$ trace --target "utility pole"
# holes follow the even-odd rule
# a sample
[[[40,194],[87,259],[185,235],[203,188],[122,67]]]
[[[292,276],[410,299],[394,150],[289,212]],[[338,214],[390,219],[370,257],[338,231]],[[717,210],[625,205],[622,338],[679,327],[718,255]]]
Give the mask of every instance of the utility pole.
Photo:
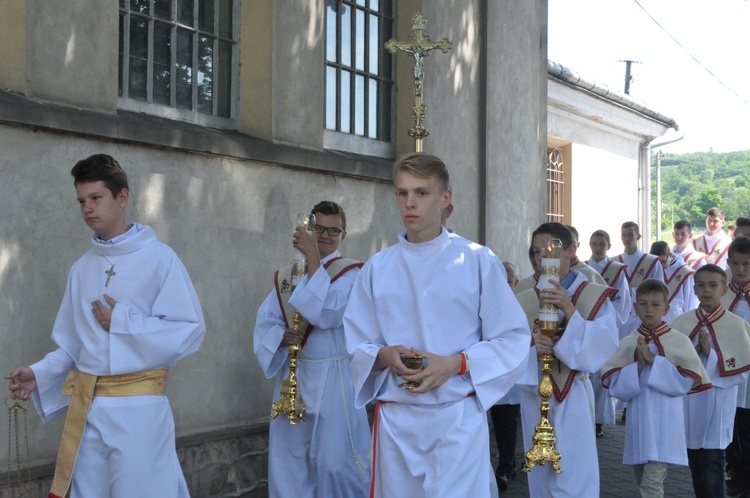
[[[620,60],[617,62],[625,62],[626,64],[625,84],[624,91],[625,94],[629,95],[630,88],[630,84],[633,80],[631,73],[631,67],[632,63],[641,63],[641,61],[627,60]]]

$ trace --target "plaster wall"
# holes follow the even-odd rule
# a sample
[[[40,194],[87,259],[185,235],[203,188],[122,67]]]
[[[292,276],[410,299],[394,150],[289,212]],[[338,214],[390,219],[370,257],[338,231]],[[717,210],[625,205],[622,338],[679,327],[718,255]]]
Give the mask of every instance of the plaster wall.
[[[470,0],[456,5],[449,2],[424,2],[423,13],[428,19],[427,32],[434,42],[447,38],[453,43],[452,49],[444,54],[438,49],[431,52],[425,63],[424,101],[426,108],[426,118],[424,125],[431,134],[423,140],[424,151],[438,156],[446,163],[451,177],[454,211],[447,224],[464,237],[483,243],[480,214],[482,204],[481,183],[484,176],[483,129],[485,68],[481,67],[483,60],[483,47],[482,38],[485,34],[483,17],[484,2]],[[405,88],[399,87],[399,92],[410,92],[412,106],[414,102],[413,78]],[[410,121],[399,129],[405,130],[415,124]]]
[[[85,0],[61,0],[53,2],[42,0],[28,0],[28,26],[34,27],[28,33],[28,95],[44,99],[91,108],[114,110],[116,106],[118,87],[118,37],[111,34],[119,32],[118,24],[119,19],[117,2],[93,2]]]
[[[129,174],[132,196],[129,218],[152,226],[159,237],[178,253],[191,275],[203,307],[208,330],[200,351],[177,364],[171,371],[168,392],[175,416],[178,436],[267,421],[274,381],[265,380],[252,352],[252,333],[257,309],[272,288],[272,270],[288,264],[292,257],[291,238],[296,215],[324,198],[339,202],[347,209],[348,235],[341,249],[349,257],[363,259],[394,242],[401,225],[389,184],[288,169],[263,163],[110,142],[10,126],[0,125],[0,150],[13,151],[0,158],[0,317],[0,363],[5,371],[35,362],[54,347],[50,333],[72,263],[90,247],[90,231],[80,218],[69,170],[75,162],[94,153],[107,153],[118,159]],[[54,460],[63,421],[42,425],[33,411],[28,417],[32,465]],[[8,458],[4,446],[0,451],[1,460]]]
[[[488,2],[486,126],[486,155],[487,167],[485,219],[487,244],[504,260],[514,263],[522,276],[532,270],[528,261],[528,248],[533,230],[543,221],[546,209],[546,196],[545,181],[547,86],[546,68],[547,54],[546,28],[547,14],[547,0],[532,2]]]
[[[274,85],[272,90],[273,114],[273,139],[281,142],[317,148],[323,148],[323,126],[325,119],[325,2],[314,0],[282,0],[273,2],[273,28],[274,46],[284,48],[273,52],[273,67],[272,72]]]

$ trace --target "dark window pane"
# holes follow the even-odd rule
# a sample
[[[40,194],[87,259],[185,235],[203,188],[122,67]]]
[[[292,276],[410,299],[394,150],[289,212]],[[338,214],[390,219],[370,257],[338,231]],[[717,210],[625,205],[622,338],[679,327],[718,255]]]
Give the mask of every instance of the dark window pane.
[[[192,33],[186,29],[177,28],[177,45],[176,88],[176,104],[178,108],[188,109],[192,109],[192,93],[193,71],[192,67],[193,53]]]
[[[154,16],[166,20],[171,20],[172,13],[172,0],[154,0]]]
[[[147,96],[148,32],[148,25],[146,20],[139,19],[135,17],[131,17],[130,26],[129,76],[128,93],[131,98],[145,100]]]
[[[214,20],[214,0],[199,0],[199,29],[211,33],[215,33]]]
[[[232,59],[232,43],[225,41],[219,41],[219,55],[217,63],[218,76],[217,79],[217,115],[225,117],[231,117],[231,103]]]
[[[214,39],[202,35],[199,39],[198,65],[197,82],[198,111],[204,113],[213,114],[213,45]]]
[[[171,25],[166,23],[158,22],[154,22],[154,29],[153,66],[153,102],[165,105],[170,105],[171,91]]]
[[[178,0],[177,16],[178,22],[190,26],[194,26],[194,22],[193,18],[194,14],[193,7],[194,5],[193,0]]]
[[[131,11],[137,12],[139,13],[149,15],[149,0],[130,0]]]
[[[233,12],[232,11],[232,0],[219,0],[219,37],[232,39]]]

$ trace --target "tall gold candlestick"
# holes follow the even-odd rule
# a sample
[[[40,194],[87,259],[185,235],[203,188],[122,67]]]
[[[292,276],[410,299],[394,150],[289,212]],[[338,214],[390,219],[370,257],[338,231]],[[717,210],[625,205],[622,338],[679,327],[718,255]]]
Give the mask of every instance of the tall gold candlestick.
[[[561,456],[555,447],[556,440],[553,427],[549,421],[548,414],[550,409],[549,400],[553,393],[553,389],[551,377],[551,364],[554,358],[552,354],[542,354],[541,377],[538,390],[541,400],[541,415],[539,424],[535,428],[535,432],[532,438],[533,446],[526,454],[526,461],[521,469],[525,472],[529,472],[536,466],[542,466],[551,462],[556,473],[562,472],[559,462]],[[549,239],[542,256],[541,272],[538,286],[540,290],[553,287],[548,281],[553,279],[559,281],[560,254],[562,249],[562,242],[558,239]],[[554,305],[540,301],[539,316],[539,332],[546,336],[553,336],[558,333],[559,318],[557,309]]]

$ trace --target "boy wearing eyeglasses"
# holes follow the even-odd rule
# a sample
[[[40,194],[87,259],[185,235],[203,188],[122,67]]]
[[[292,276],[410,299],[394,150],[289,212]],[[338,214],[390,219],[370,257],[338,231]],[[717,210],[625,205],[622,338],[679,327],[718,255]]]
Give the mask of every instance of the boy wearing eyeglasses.
[[[342,320],[352,286],[363,263],[358,261],[342,258],[338,250],[346,235],[346,216],[340,205],[324,200],[313,207],[312,212],[316,218],[312,236],[299,226],[293,235],[293,245],[307,257],[308,273],[295,288],[291,288],[291,267],[279,270],[274,276],[275,289],[270,293],[258,311],[253,340],[255,354],[267,379],[277,377],[274,400],[279,399],[282,382],[289,374],[287,345],[302,344],[297,370],[299,393],[305,405],[305,420],[293,425],[283,415],[269,422],[269,497],[311,496],[318,497],[336,496],[359,497],[367,496],[370,474],[370,434],[366,410],[354,408],[354,390],[350,376],[350,358],[346,350]],[[293,329],[292,317],[296,309],[304,319],[299,332]]]

